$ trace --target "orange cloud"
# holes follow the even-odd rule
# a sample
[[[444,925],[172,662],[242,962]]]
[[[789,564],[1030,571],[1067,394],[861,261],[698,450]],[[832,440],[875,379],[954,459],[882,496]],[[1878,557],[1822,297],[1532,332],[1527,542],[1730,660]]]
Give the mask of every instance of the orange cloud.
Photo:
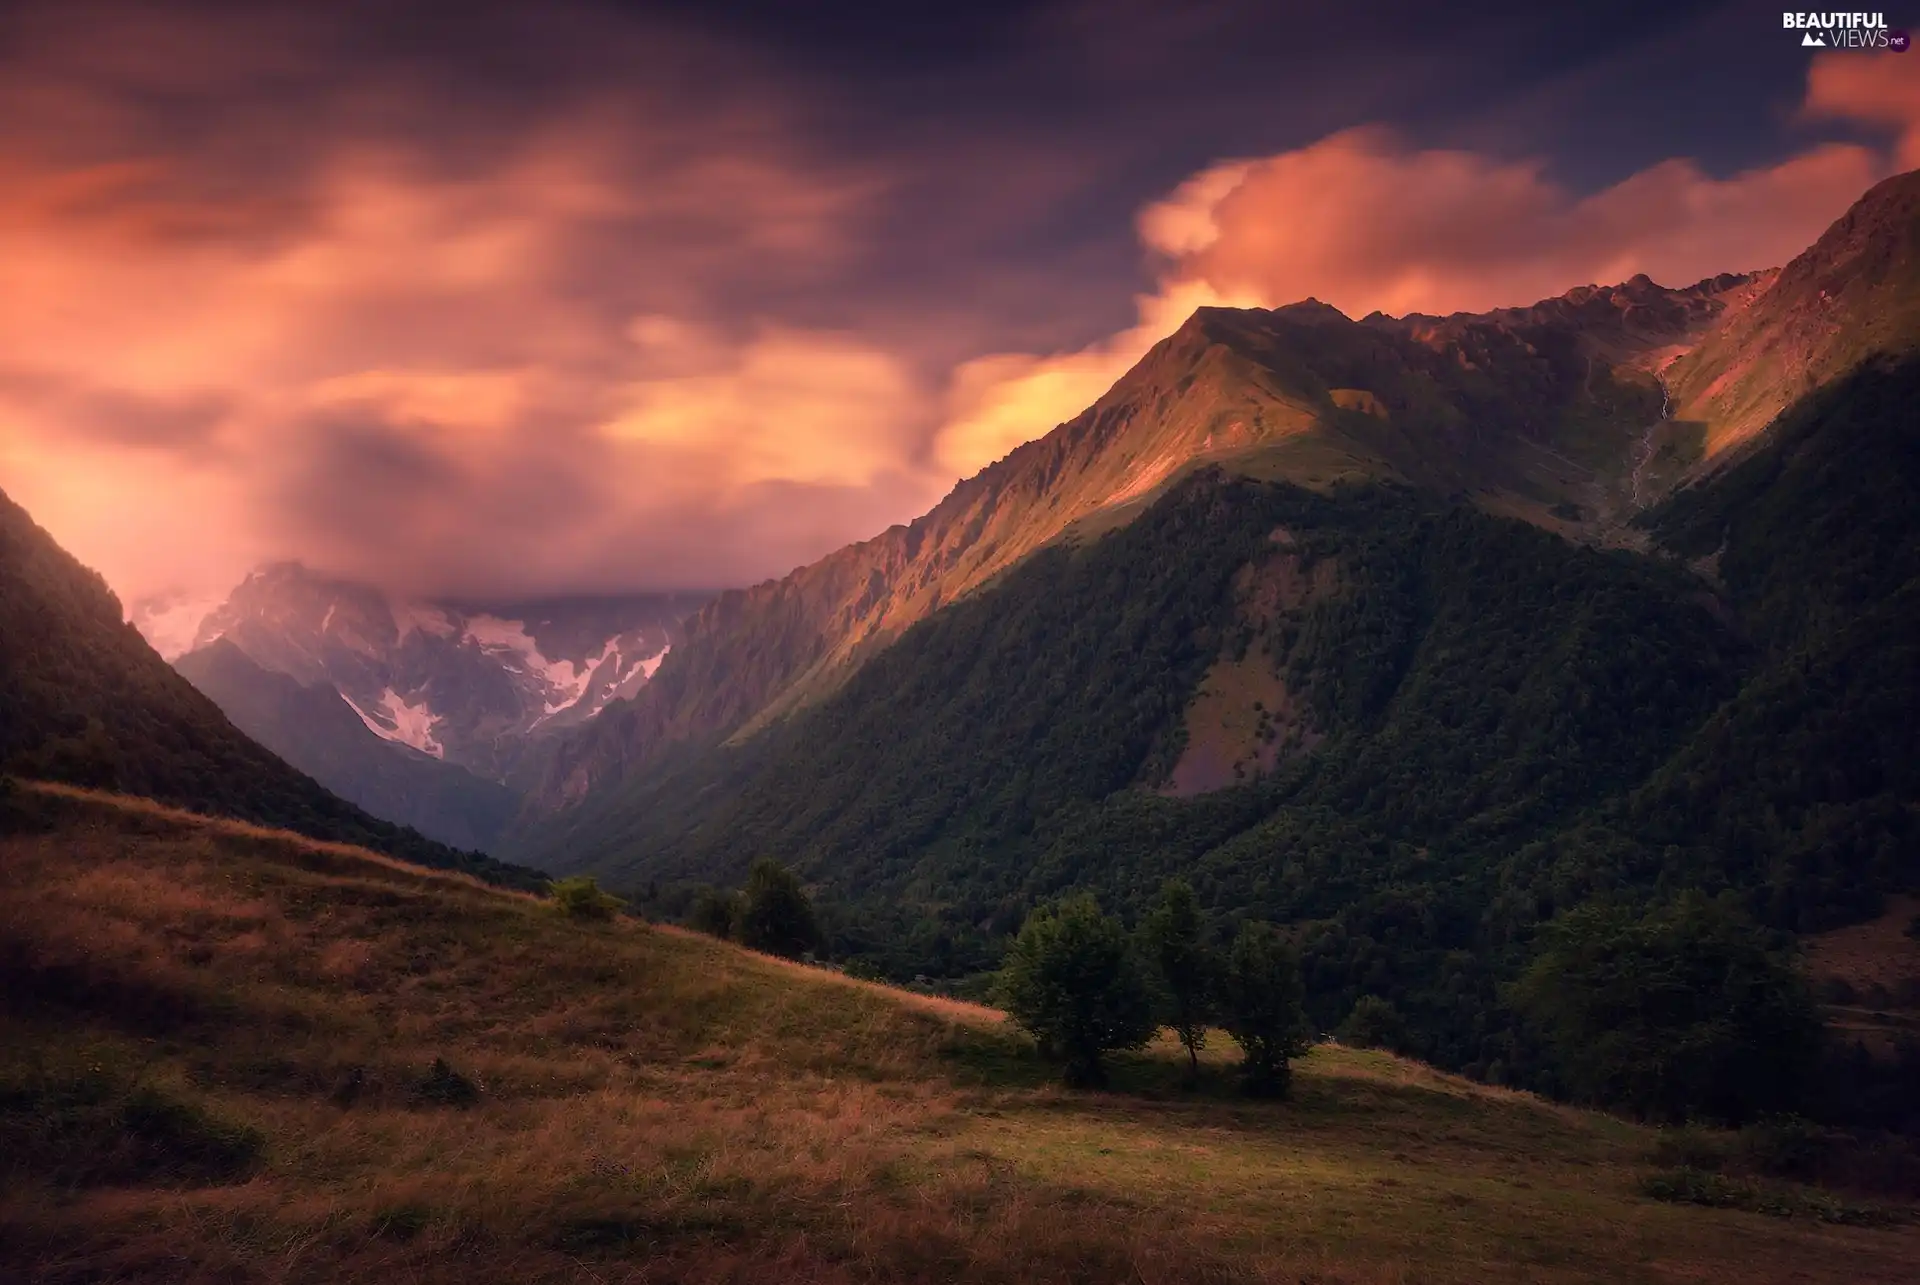
[[[1642,272],[1666,284],[1684,285],[1720,272],[1778,265],[1806,246],[1865,189],[1891,170],[1889,159],[1869,146],[1822,145],[1775,164],[1717,180],[1686,160],[1664,161],[1596,193],[1579,196],[1549,178],[1538,161],[1509,161],[1464,151],[1414,149],[1383,128],[1366,127],[1339,132],[1307,147],[1267,158],[1227,162],[1203,171],[1139,215],[1141,240],[1162,265],[1159,290],[1141,299],[1138,325],[1081,351],[1052,355],[998,354],[968,363],[954,380],[950,416],[938,439],[938,458],[955,472],[971,472],[1076,414],[1201,303],[1276,307],[1312,296],[1349,314],[1475,311],[1529,303],[1581,284],[1616,282]],[[1901,130],[1896,164],[1920,164],[1920,87],[1897,56],[1836,55],[1814,63],[1806,110]]]

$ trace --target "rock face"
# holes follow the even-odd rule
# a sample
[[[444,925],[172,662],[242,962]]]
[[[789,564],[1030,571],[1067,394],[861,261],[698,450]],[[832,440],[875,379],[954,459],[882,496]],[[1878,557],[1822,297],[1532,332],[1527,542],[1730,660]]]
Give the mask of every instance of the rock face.
[[[561,809],[647,765],[673,743],[748,734],[833,692],[869,657],[918,621],[1054,541],[1088,538],[1132,519],[1170,485],[1203,465],[1325,488],[1349,479],[1392,478],[1451,494],[1573,534],[1585,534],[1631,506],[1629,478],[1665,400],[1654,368],[1689,346],[1762,283],[1757,277],[1727,276],[1672,290],[1641,277],[1616,287],[1583,287],[1531,307],[1478,315],[1350,318],[1314,300],[1275,310],[1203,309],[1155,348],[1090,409],[961,483],[929,513],[774,581],[722,595],[684,622],[685,635],[647,689],[563,741],[532,798],[537,809]]]
[[[267,672],[286,676],[302,687],[329,686],[375,736],[495,780],[511,779],[537,743],[643,688],[670,649],[680,620],[701,601],[700,596],[667,594],[509,604],[426,602],[394,599],[374,588],[321,576],[297,564],[283,562],[257,570],[190,631],[194,652],[224,641]],[[179,607],[134,617],[157,641],[176,640],[186,635]]]

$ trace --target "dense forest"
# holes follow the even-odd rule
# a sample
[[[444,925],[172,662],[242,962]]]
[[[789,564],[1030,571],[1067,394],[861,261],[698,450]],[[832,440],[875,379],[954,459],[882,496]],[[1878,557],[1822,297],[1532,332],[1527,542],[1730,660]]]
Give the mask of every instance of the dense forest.
[[[213,704],[160,658],[129,623],[103,579],[68,555],[16,505],[0,493],[0,689],[0,773],[141,795],[192,810],[292,829],[315,838],[359,844],[427,865],[464,870],[491,880],[526,887],[544,886],[544,878],[533,871],[428,840],[414,830],[379,820],[340,799],[241,734]],[[14,822],[24,821],[17,808],[8,814]]]
[[[1920,401],[1920,363],[1870,367],[1805,402],[1743,460],[1645,517],[1654,555],[1592,549],[1422,493],[1379,483],[1321,494],[1205,473],[1127,527],[1084,547],[1053,547],[908,632],[827,703],[739,747],[703,746],[658,769],[643,788],[574,814],[543,854],[670,907],[696,881],[732,882],[761,855],[787,860],[818,889],[837,952],[893,977],[965,978],[991,966],[1031,905],[1072,888],[1134,917],[1174,873],[1190,879],[1222,940],[1247,918],[1282,923],[1301,950],[1309,1013],[1330,1030],[1366,995],[1390,1004],[1398,1047],[1493,1080],[1578,1092],[1544,1022],[1526,1020],[1512,986],[1542,955],[1545,928],[1585,905],[1668,924],[1676,897],[1702,895],[1768,951],[1787,951],[1791,935],[1869,916],[1887,890],[1915,886],[1920,647],[1920,460],[1909,408]],[[1259,716],[1272,767],[1212,794],[1176,799],[1163,789],[1190,733],[1185,713],[1216,664],[1253,657],[1271,665],[1288,698]]]

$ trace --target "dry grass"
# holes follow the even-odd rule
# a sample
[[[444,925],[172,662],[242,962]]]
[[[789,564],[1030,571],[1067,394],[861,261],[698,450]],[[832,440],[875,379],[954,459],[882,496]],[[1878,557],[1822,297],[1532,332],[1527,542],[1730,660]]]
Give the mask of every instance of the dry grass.
[[[1174,1051],[1160,1047],[1118,1068],[1123,1093],[1084,1096],[1056,1089],[991,1009],[911,995],[643,924],[570,922],[535,900],[284,836],[68,794],[57,830],[0,840],[0,1086],[88,1075],[149,1087],[264,1138],[257,1164],[220,1182],[63,1183],[0,1155],[0,1278],[43,1281],[1244,1282],[1911,1280],[1920,1249],[1915,1231],[1838,1228],[1650,1202],[1634,1194],[1650,1139],[1634,1126],[1460,1081],[1381,1054],[1322,1048],[1303,1061],[1291,1103],[1247,1104],[1226,1091],[1227,1050],[1210,1049],[1208,1086],[1185,1095]],[[419,1087],[436,1056],[480,1085],[473,1107],[432,1106]]]

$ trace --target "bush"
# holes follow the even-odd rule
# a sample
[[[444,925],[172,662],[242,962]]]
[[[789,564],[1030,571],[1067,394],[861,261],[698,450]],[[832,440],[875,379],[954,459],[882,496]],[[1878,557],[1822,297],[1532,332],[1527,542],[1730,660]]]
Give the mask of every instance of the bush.
[[[689,928],[727,941],[737,936],[740,917],[740,907],[738,894],[710,886],[702,886],[696,894],[687,921]]]
[[[1310,1046],[1298,959],[1271,923],[1244,922],[1227,958],[1221,991],[1222,1021],[1244,1051],[1243,1076],[1245,1091],[1256,1096],[1285,1096],[1290,1086],[1290,1059],[1304,1055]]]
[[[608,919],[624,904],[620,900],[602,891],[592,877],[581,875],[555,881],[550,886],[550,893],[559,909],[570,918],[587,919]]]
[[[1009,950],[1000,975],[1000,990],[1009,1015],[1033,1037],[1045,1055],[1061,1062],[1068,1084],[1095,1088],[1106,1083],[1103,1056],[1110,1051],[1142,1047],[1155,1031],[1151,995],[1119,922],[1103,914],[1091,896],[1082,894],[1031,913]]]
[[[417,1102],[427,1105],[467,1107],[479,1098],[479,1087],[475,1082],[455,1070],[442,1058],[436,1058],[425,1076],[414,1085],[413,1096]]]
[[[819,941],[819,931],[812,904],[794,873],[771,858],[761,858],[752,865],[738,907],[737,938],[751,949],[795,959],[811,951]]]

